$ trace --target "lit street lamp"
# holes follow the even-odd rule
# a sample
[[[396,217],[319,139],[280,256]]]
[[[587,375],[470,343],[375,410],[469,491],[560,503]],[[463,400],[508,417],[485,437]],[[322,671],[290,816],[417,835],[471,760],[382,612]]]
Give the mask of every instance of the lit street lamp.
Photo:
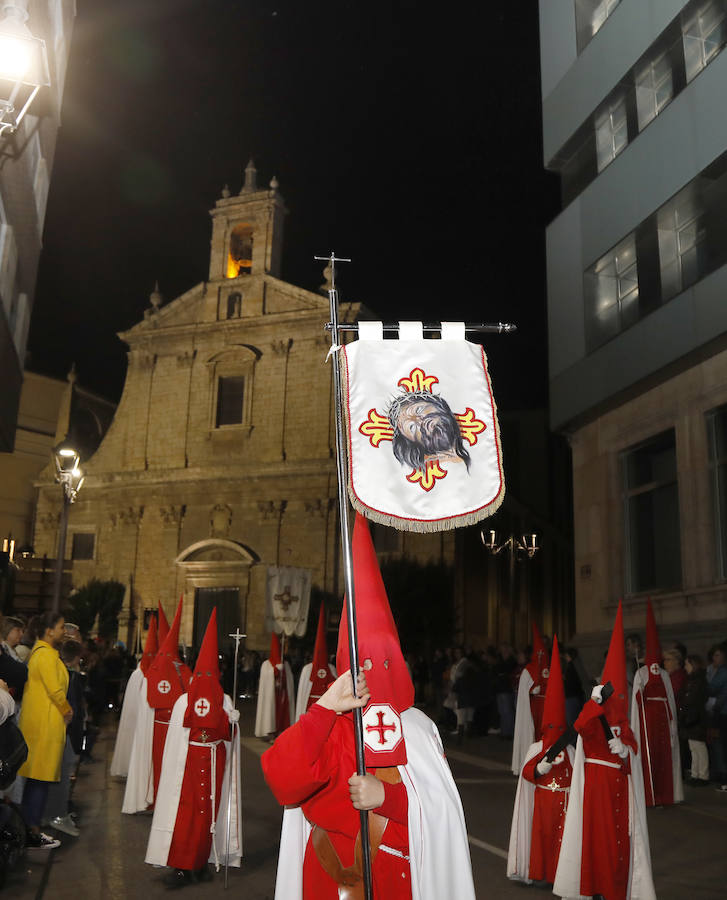
[[[509,553],[508,582],[508,590],[510,621],[510,632],[509,641],[513,643],[514,627],[514,600],[515,578],[515,560],[525,555],[529,560],[533,558],[540,548],[537,543],[537,535],[533,533],[519,537],[512,535],[498,545],[496,531],[491,529],[487,538],[484,531],[480,531],[481,542],[494,557],[507,549]],[[499,640],[500,620],[500,603],[498,590],[497,595],[496,626]]]
[[[16,130],[41,87],[50,85],[47,53],[45,43],[42,39],[34,37],[26,23],[28,17],[27,0],[3,0],[3,17],[0,21],[0,139]]]
[[[54,460],[56,467],[56,482],[61,484],[63,494],[58,546],[54,583],[52,611],[57,612],[60,607],[60,599],[67,530],[69,505],[75,501],[84,480],[84,474],[79,467],[80,457],[78,453],[66,440],[62,442],[53,449]]]

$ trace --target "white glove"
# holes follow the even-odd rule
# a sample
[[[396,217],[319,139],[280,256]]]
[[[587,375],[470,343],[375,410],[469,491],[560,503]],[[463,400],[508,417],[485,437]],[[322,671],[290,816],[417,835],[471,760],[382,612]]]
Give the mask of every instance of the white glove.
[[[604,686],[601,684],[597,684],[593,689],[591,695],[591,699],[600,705],[602,702],[602,691]]]
[[[228,718],[231,723],[235,723],[239,722],[240,718],[240,713],[238,709],[233,709],[228,712]]]
[[[535,766],[535,774],[539,776],[547,775],[553,767],[553,763],[549,762],[545,757]]]
[[[619,737],[614,737],[608,741],[609,750],[614,754],[622,758],[626,757],[628,753],[628,750]]]
[[[530,692],[532,695],[536,695],[540,694],[540,685],[537,685],[532,688]]]

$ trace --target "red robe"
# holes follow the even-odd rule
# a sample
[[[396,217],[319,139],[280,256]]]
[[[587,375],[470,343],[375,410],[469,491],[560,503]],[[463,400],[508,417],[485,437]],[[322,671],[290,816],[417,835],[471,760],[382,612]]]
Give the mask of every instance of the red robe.
[[[355,864],[355,845],[360,826],[360,817],[350,800],[348,780],[356,771],[353,726],[351,716],[339,715],[315,703],[294,725],[285,730],[262,756],[261,763],[266,780],[280,805],[299,805],[308,821],[326,832],[342,867],[347,868]],[[372,860],[373,896],[396,900],[411,900],[406,789],[402,783],[385,785],[385,802],[374,812],[387,819],[380,847]],[[314,847],[315,827],[307,843],[303,869],[303,900],[339,900],[338,884],[324,869]]]
[[[646,806],[669,805],[674,803],[674,783],[670,726],[671,715],[665,687],[661,677],[649,679],[641,692],[636,693],[639,715],[640,741]]]
[[[210,739],[206,729],[193,727],[190,731],[190,740],[176,820],[168,858],[168,865],[174,868],[189,870],[198,870],[206,866],[209,858],[213,836],[210,827],[213,819],[211,801],[211,753],[215,752],[216,785],[215,790],[214,820],[216,820],[220,799],[226,759],[225,745],[219,737],[212,736],[220,741],[212,752],[208,747],[194,745],[194,743],[204,743]]]
[[[553,883],[558,861],[572,775],[572,767],[567,753],[559,753],[560,762],[555,763],[547,775],[536,775],[535,768],[542,756],[541,752],[525,763],[521,776],[535,785],[530,857],[528,877],[533,880]]]
[[[628,756],[624,759],[610,752],[599,717],[593,716],[580,724],[580,716],[574,725],[582,737],[585,760],[584,771],[581,882],[581,894],[585,896],[602,895],[608,900],[625,900],[628,894],[630,857],[629,812],[629,788],[630,760]],[[629,724],[624,719],[620,723],[620,739],[636,753],[637,745]]]
[[[186,664],[178,662],[175,666],[179,683],[179,689],[174,681],[173,688],[169,693],[172,704],[168,707],[158,707],[154,709],[154,725],[152,749],[153,783],[155,799],[156,798],[162,767],[164,748],[170,719],[173,707],[180,694],[186,691],[193,674]]]

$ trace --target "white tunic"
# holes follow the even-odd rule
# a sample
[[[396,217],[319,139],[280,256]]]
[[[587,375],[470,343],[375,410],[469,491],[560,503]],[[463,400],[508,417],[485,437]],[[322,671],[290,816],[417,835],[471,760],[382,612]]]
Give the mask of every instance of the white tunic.
[[[127,777],[129,764],[142,688],[146,678],[140,667],[137,667],[128,679],[124,695],[114,751],[109,773],[113,776]]]
[[[261,738],[276,732],[275,699],[275,682],[273,668],[269,660],[265,660],[262,664],[260,672],[256,713],[256,717],[254,733],[256,737]],[[293,725],[295,712],[294,703],[294,689],[292,673],[289,663],[284,662],[285,670],[286,688],[288,692],[290,720],[289,724]]]

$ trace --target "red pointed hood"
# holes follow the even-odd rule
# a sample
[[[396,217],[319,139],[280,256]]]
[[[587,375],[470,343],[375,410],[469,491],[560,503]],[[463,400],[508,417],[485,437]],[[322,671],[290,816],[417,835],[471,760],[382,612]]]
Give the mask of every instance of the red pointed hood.
[[[158,642],[159,648],[163,644],[169,632],[169,625],[161,600],[158,605]]]
[[[157,630],[156,617],[151,615],[143,653],[139,665],[140,669],[145,675],[152,663],[158,651]]]
[[[534,621],[532,626],[533,634],[533,645],[530,660],[526,668],[532,677],[534,684],[539,684],[541,687],[541,691],[544,691],[547,684],[549,669],[549,656],[542,637],[535,622]]]
[[[147,673],[147,698],[149,705],[154,708],[171,708],[180,695],[186,691],[191,675],[189,668],[178,657],[179,635],[182,610],[182,599],[181,598],[171,627],[154,660]]]
[[[624,727],[628,728],[628,709],[626,667],[623,620],[622,604],[620,600],[605,664],[599,683],[604,684],[610,681],[613,686],[614,692],[602,706],[589,698],[574,725],[579,732],[590,720],[603,714],[611,726],[616,725],[622,729],[622,740],[624,736]]]
[[[203,729],[207,734],[207,740],[222,739],[229,736],[228,720],[224,708],[224,694],[220,682],[217,624],[217,611],[214,607],[207,626],[188,691],[188,701],[184,722],[185,727]]]
[[[335,680],[328,663],[328,655],[325,625],[326,621],[325,604],[321,603],[315,644],[310,674],[311,688],[308,707],[315,703],[323,694],[329,685]]]
[[[275,670],[282,662],[281,655],[280,642],[278,636],[274,631],[271,636],[271,642],[269,656],[269,661]]]
[[[406,763],[406,753],[400,715],[414,704],[414,687],[400,647],[397,629],[392,615],[366,519],[358,514],[354,522],[353,537],[353,568],[359,653],[359,664],[364,668],[372,700],[364,711],[364,736],[367,765],[384,767]],[[350,669],[348,625],[345,607],[340,622],[336,665],[339,675]]]
[[[557,636],[554,636],[550,664],[550,672],[545,697],[542,721],[542,731],[543,749],[548,749],[565,732],[567,725],[565,703],[565,696]]]
[[[655,619],[650,598],[649,597],[647,604],[646,637],[646,646],[645,663],[648,668],[649,676],[649,680],[661,679],[661,665],[663,657]]]

